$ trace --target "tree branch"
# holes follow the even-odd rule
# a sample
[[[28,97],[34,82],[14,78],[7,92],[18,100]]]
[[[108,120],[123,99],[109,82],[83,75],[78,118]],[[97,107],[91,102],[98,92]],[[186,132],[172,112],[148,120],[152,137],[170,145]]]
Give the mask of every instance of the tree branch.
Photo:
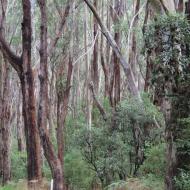
[[[108,42],[110,46],[111,46],[117,57],[120,61],[120,63],[123,68],[126,75],[128,79],[129,87],[131,93],[135,96],[139,98],[140,101],[141,99],[141,97],[136,83],[135,80],[131,67],[126,61],[124,57],[121,52],[121,51],[118,46],[111,34],[107,28],[103,23],[100,17],[97,12],[95,7],[93,5],[89,0],[84,0],[84,1],[90,9],[94,15],[97,20],[98,23],[101,29],[102,34],[104,35]]]
[[[94,87],[92,81],[89,85],[89,89],[91,90],[93,96],[94,102],[102,116],[105,122],[106,120],[107,122],[107,115],[103,107],[98,100],[94,90]]]
[[[66,22],[66,18],[68,17],[70,10],[70,0],[67,0],[67,2],[63,16],[62,15],[61,20],[59,24],[58,31],[54,39],[51,40],[50,47],[48,53],[49,56],[51,56],[53,52],[53,50],[55,47],[62,34],[62,32],[64,28]],[[58,10],[60,16],[60,14],[61,14]]]
[[[3,36],[1,30],[0,33],[0,48],[3,54],[9,62],[18,73],[20,76],[21,70],[22,61],[21,57],[17,56],[10,48],[8,44],[5,40]]]

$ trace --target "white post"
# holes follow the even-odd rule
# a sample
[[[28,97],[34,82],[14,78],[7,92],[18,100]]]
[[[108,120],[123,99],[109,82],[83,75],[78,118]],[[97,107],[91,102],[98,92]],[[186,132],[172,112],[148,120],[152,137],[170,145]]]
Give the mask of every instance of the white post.
[[[51,183],[50,190],[53,190],[53,180],[52,178]]]

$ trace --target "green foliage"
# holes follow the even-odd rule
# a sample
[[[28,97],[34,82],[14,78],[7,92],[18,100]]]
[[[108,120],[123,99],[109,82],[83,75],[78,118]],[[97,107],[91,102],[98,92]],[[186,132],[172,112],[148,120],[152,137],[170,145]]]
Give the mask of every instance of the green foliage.
[[[170,15],[168,16],[162,16],[157,18],[156,21],[150,24],[145,35],[145,43],[147,56],[151,56],[151,59],[154,63],[152,74],[152,84],[160,89],[158,93],[165,94],[171,96],[170,92],[168,92],[165,86],[168,82],[172,82],[176,86],[180,83],[182,83],[189,78],[189,65],[190,57],[187,53],[188,49],[186,44],[190,44],[190,26],[187,20],[183,15]],[[152,51],[156,53],[156,56],[151,55]]]
[[[190,172],[188,172],[184,170],[183,171],[181,168],[180,173],[177,177],[175,177],[174,181],[175,179],[176,188],[179,190],[189,190],[190,186]]]
[[[127,190],[127,182],[125,181],[119,181],[114,183],[113,183],[109,185],[109,186],[104,189],[107,190],[119,190],[120,189],[125,190],[126,189]]]
[[[165,155],[165,150],[166,148],[164,143],[159,143],[161,144],[153,145],[149,145],[145,150],[145,158],[146,158],[143,164],[140,169],[142,175],[148,175],[146,174],[156,175],[158,177],[163,177],[165,173],[166,164]]]
[[[105,127],[101,127],[103,128],[93,128],[89,131],[85,129],[81,132],[79,139],[81,141],[79,141],[82,151],[82,153],[86,161],[96,173],[99,178],[103,184],[108,184],[107,178],[113,178],[118,179],[118,175],[120,174],[121,175],[127,173],[127,169],[128,169],[130,164],[128,159],[128,147],[127,143],[124,143],[122,139],[122,134],[115,132],[111,134],[110,134],[109,130]]]
[[[18,151],[16,148],[12,150],[11,155],[11,166],[12,178],[14,181],[18,181],[20,179],[25,179],[27,176],[27,156],[26,152],[18,152]]]
[[[0,187],[0,190],[15,190],[15,185],[13,184],[9,184],[3,187]]]
[[[180,154],[184,154],[184,155],[186,154],[190,155],[190,143],[189,139],[190,135],[190,118],[186,118],[178,120],[178,124],[179,123],[181,127],[180,131],[180,135],[178,135],[178,137],[176,141],[177,148],[180,153]],[[182,137],[184,138],[179,138]]]
[[[163,117],[162,115],[151,102],[147,95],[143,95],[143,102],[139,102],[134,98],[128,98],[120,104],[117,108],[115,113],[113,114],[111,109],[108,120],[107,122],[103,121],[100,116],[98,117],[99,113],[97,112],[94,117],[100,118],[92,125],[95,126],[90,130],[84,128],[78,131],[80,134],[77,142],[80,146],[83,156],[85,160],[96,173],[103,185],[107,185],[114,181],[120,180],[125,180],[127,176],[133,175],[133,173],[137,164],[141,164],[136,162],[137,158],[135,147],[136,141],[139,139],[134,139],[134,125],[138,125],[138,130],[144,131],[144,125],[154,125],[156,119],[159,124],[160,128],[158,133],[162,134],[161,133],[163,129]],[[140,143],[139,151],[143,152],[145,147],[144,146],[144,142],[145,138],[144,133],[140,133],[141,145]],[[156,132],[158,128],[152,127],[152,131]],[[150,138],[146,139],[150,141]]]
[[[72,151],[67,153],[65,156],[64,160],[65,166],[64,164],[65,179],[68,184],[70,184],[70,188],[73,190],[90,190],[90,186],[91,186],[94,180],[95,174],[92,170],[90,170],[86,162],[82,159],[82,155],[81,154],[77,149],[73,149]]]
[[[169,108],[166,113],[166,124],[167,122],[166,130],[167,134],[171,134],[171,139],[168,138],[169,143],[173,143],[176,147],[176,151],[175,155],[178,162],[177,166],[181,173],[177,176],[175,180],[179,190],[187,188],[189,190],[189,181],[187,180],[189,176],[189,168],[190,144],[189,140],[190,136],[190,128],[189,115],[190,111],[189,106],[190,101],[189,97],[190,93],[189,89],[190,79],[190,56],[189,52],[190,34],[190,24],[184,16],[180,15],[170,15],[168,16],[163,16],[159,18],[148,27],[148,31],[146,35],[145,41],[147,49],[147,54],[153,63],[152,81],[152,85],[157,89],[158,95],[160,98],[166,100],[169,105]],[[173,166],[169,163],[169,167]],[[171,158],[171,163],[174,162]]]
[[[155,118],[157,120],[161,127],[162,126],[163,127],[164,126],[164,122],[163,115],[158,110],[152,103],[150,99],[147,94],[142,94],[142,97],[143,101],[141,102],[139,101],[135,98],[134,97],[128,98],[122,102],[118,108],[117,115],[119,124],[121,125],[125,125],[125,127],[130,126],[132,125],[134,121],[139,123],[142,127],[145,124],[151,124],[155,122]]]
[[[160,177],[156,176],[158,175],[151,174],[149,174],[145,176],[143,177],[142,177],[141,181],[144,185],[146,187],[151,190],[164,190],[164,179]]]

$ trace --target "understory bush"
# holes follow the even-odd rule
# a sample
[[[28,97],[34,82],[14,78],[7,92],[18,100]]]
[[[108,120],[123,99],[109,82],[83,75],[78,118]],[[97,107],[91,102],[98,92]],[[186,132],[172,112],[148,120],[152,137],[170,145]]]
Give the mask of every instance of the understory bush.
[[[66,153],[64,160],[64,166],[65,180],[68,185],[69,183],[69,188],[73,190],[90,190],[92,186],[95,179],[95,172],[91,171],[87,164],[83,159],[81,154],[79,150],[75,149],[74,149],[69,152]]]

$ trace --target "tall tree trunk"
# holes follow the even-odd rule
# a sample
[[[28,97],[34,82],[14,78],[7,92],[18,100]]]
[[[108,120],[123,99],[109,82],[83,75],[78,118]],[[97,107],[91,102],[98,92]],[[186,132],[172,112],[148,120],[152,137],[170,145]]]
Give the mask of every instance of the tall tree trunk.
[[[88,129],[91,129],[92,123],[92,103],[89,89],[88,87],[88,83],[90,79],[90,72],[89,57],[87,53],[86,53],[85,57],[86,77],[85,82],[86,98],[85,96],[86,104],[86,115],[87,125]],[[85,52],[88,52],[87,51],[88,37],[87,33],[88,27],[88,20],[87,5],[85,7],[85,12],[84,29],[84,44]]]
[[[140,7],[140,0],[135,0],[133,4],[134,10],[133,14],[134,20],[132,20],[133,24],[132,22],[132,27],[130,33],[131,36],[128,37],[130,38],[129,41],[130,41],[129,45],[128,49],[129,47],[129,64],[130,64],[133,71],[134,76],[136,84],[137,82],[138,84],[138,76],[137,61],[138,61],[137,58],[137,48],[136,44],[137,44],[136,40],[135,27],[137,27],[138,22],[139,18],[138,14]]]
[[[120,67],[119,60],[115,52],[113,50],[113,60],[112,58],[113,64],[113,81],[111,82],[112,84],[110,90],[110,97],[112,105],[112,106],[116,107],[120,100],[120,93],[121,89],[120,84],[121,80]],[[114,10],[112,16],[112,17],[114,24],[115,25],[119,24],[120,19],[122,18],[123,12],[123,1],[121,0],[115,0]],[[117,29],[115,29],[114,39],[116,43],[118,46],[119,48],[121,39],[121,34],[119,30]]]
[[[25,128],[26,142],[27,146],[28,172],[28,179],[31,180],[40,180],[41,178],[40,155],[40,141],[36,123],[36,109],[34,93],[34,83],[32,67],[31,60],[31,46],[32,40],[31,17],[31,7],[30,0],[24,0],[22,1],[23,7],[23,19],[22,28],[23,44],[22,65],[20,78],[21,82],[22,93],[23,99],[23,112]]]
[[[31,38],[32,34],[31,23],[31,7],[30,0],[22,0],[23,12],[22,35],[22,43],[23,47],[22,57],[18,57],[10,48],[8,44],[3,36],[2,29],[0,32],[0,43],[2,47],[1,50],[3,54],[12,66],[17,72],[21,82],[21,86],[23,99],[23,112],[25,131],[27,150],[27,158],[28,166],[27,164],[28,176],[28,180],[41,181],[40,151],[40,144],[39,137],[37,129],[36,120],[36,112],[34,92],[34,85],[32,68],[31,61],[31,43],[32,39]]]
[[[62,160],[63,158],[56,155],[56,152],[53,145],[51,141],[46,127],[47,123],[47,118],[48,90],[48,77],[47,56],[47,19],[46,4],[46,0],[38,0],[39,8],[40,6],[41,16],[41,35],[40,60],[40,73],[39,77],[40,81],[40,96],[38,112],[38,125],[42,146],[43,144],[44,153],[47,160],[49,164],[52,174],[54,182],[53,190],[63,190],[64,188],[63,168],[62,167],[63,159],[61,163],[60,157]],[[60,139],[63,139],[63,135],[62,138]]]
[[[11,170],[10,151],[10,68],[8,64],[8,62],[5,56],[2,56],[2,68],[1,66],[2,83],[0,93],[1,91],[0,98],[1,107],[0,114],[1,112],[0,119],[0,133],[1,147],[0,146],[1,153],[0,151],[1,157],[1,164],[2,184],[4,185],[8,183],[10,181],[11,177]],[[0,23],[2,35],[4,36],[5,32],[5,27],[4,25],[6,20],[7,0],[5,0],[1,2],[2,9],[1,7],[1,19]]]

